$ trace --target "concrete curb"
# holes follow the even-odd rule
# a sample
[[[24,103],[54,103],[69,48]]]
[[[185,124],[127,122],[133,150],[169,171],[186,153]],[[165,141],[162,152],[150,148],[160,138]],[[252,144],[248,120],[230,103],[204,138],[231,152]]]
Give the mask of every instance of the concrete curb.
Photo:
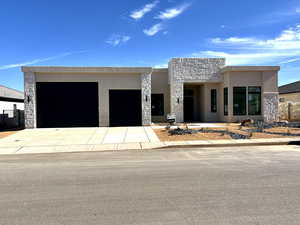
[[[286,141],[281,141],[265,142],[261,141],[257,142],[248,142],[241,143],[243,142],[237,143],[226,143],[199,144],[188,144],[190,145],[175,144],[167,145],[160,148],[155,148],[157,149],[176,148],[199,148],[218,147],[229,147],[248,146],[259,146],[278,145],[300,145],[300,139],[296,139],[298,140]]]
[[[276,139],[263,139],[241,140],[212,140],[194,141],[160,142],[134,143],[106,144],[98,144],[90,145],[86,144],[80,145],[58,145],[54,146],[48,145],[30,146],[0,147],[0,155],[27,154],[42,154],[65,153],[92,152],[115,152],[127,150],[143,151],[156,150],[160,150],[180,148],[184,149],[193,148],[210,148],[227,147],[250,146],[256,146],[279,145],[300,145],[300,138],[278,138]]]

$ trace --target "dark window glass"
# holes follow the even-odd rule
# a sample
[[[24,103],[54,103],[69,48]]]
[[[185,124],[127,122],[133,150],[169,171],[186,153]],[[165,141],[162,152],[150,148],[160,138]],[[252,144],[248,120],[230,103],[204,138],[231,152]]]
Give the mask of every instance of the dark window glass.
[[[164,114],[164,95],[162,94],[152,94],[151,97],[151,110],[152,116],[163,116]]]
[[[248,115],[261,115],[261,87],[248,87]]]
[[[228,114],[228,88],[226,88],[228,87],[224,88],[224,115],[227,116]]]
[[[234,87],[233,90],[233,115],[246,115],[246,100],[247,102],[246,95],[246,87]]]
[[[217,112],[217,90],[215,89],[211,89],[211,112]]]

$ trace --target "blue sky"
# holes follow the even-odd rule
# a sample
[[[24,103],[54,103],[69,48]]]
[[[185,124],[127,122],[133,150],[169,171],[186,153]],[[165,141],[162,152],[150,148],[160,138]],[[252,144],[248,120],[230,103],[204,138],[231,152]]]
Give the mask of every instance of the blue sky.
[[[114,0],[107,1],[95,0],[76,1],[64,0],[3,0],[0,4],[0,84],[23,90],[23,75],[20,70],[20,66],[25,65],[92,66],[145,66],[164,67],[171,57],[227,57],[227,65],[278,65],[282,67],[279,77],[279,83],[284,84],[295,81],[300,79],[300,1],[291,0],[287,1],[277,0],[232,0],[222,1],[200,0],[132,0],[128,1]]]

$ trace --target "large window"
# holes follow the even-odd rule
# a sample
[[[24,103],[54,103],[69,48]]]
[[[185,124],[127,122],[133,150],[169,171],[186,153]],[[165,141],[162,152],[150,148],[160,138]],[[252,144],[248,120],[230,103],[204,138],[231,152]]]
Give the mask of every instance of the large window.
[[[228,87],[224,88],[224,115],[227,116],[228,114],[228,88],[226,88]]]
[[[162,94],[152,94],[151,97],[151,110],[152,116],[163,116],[164,114],[164,95]]]
[[[215,112],[213,113],[217,112],[217,90],[215,89],[211,89],[211,112]]]
[[[247,88],[245,87],[234,87],[233,90],[233,115],[246,115],[246,100],[247,102],[246,96],[246,92]]]
[[[248,115],[261,115],[261,87],[248,87]]]

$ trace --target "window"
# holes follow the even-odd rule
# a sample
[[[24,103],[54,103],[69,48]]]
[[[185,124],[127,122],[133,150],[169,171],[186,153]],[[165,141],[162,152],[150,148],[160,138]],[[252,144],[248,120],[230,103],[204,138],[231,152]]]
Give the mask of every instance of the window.
[[[213,113],[217,112],[217,90],[215,89],[211,89],[211,112],[215,112]]]
[[[164,114],[164,95],[162,94],[152,94],[151,97],[151,110],[152,116],[163,116]]]
[[[233,115],[246,115],[246,100],[247,102],[246,95],[246,87],[234,87],[233,90]]]
[[[228,87],[224,88],[224,115],[227,116],[228,114],[228,88],[226,88]]]
[[[285,98],[279,98],[279,102],[285,102]]]
[[[261,115],[261,87],[248,87],[248,115]]]

